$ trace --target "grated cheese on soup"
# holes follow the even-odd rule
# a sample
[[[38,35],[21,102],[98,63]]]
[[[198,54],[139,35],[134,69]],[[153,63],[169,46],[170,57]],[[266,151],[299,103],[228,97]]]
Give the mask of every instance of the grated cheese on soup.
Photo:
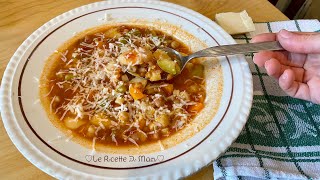
[[[59,62],[54,69],[52,76],[48,76],[49,82],[47,86],[48,91],[45,96],[50,100],[50,112],[55,113],[63,125],[75,134],[93,141],[93,150],[96,143],[108,145],[131,145],[138,146],[144,143],[161,140],[168,137],[188,124],[204,106],[205,93],[203,68],[202,64],[189,63],[182,72],[170,61],[169,56],[160,48],[169,47],[188,55],[190,50],[184,44],[173,37],[162,32],[148,27],[127,26],[112,27],[103,32],[87,35],[71,46],[61,52],[56,52],[60,57]],[[132,76],[133,72],[146,79]]]

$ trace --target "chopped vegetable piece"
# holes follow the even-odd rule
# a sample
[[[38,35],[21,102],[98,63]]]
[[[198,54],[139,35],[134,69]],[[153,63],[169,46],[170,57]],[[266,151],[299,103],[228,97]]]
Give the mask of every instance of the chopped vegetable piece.
[[[154,131],[156,129],[156,125],[153,123],[149,123],[148,127],[150,131]]]
[[[195,114],[199,112],[203,109],[204,106],[203,103],[197,103],[194,105],[192,105],[188,107],[188,111],[191,113],[194,113]]]
[[[139,47],[141,48],[135,49],[129,49],[129,50],[122,53],[118,56],[117,61],[118,62],[122,65],[137,65],[145,63],[151,60],[152,58],[152,53],[150,50],[143,48]],[[134,68],[133,66],[132,68]]]
[[[65,126],[70,129],[76,129],[85,124],[86,122],[80,119],[76,119],[69,117],[67,118],[65,118],[64,121]]]
[[[152,71],[148,71],[145,76],[147,78],[151,81],[157,81],[161,80],[161,70],[150,70]]]
[[[129,42],[125,39],[121,39],[120,42],[123,44],[127,44]]]
[[[151,134],[151,139],[156,140],[158,140],[160,138],[159,133],[160,132],[156,132],[153,134]]]
[[[157,62],[158,66],[164,71],[170,74],[174,74],[173,75],[177,74],[176,67],[176,63],[174,61],[165,59],[158,59]]]
[[[87,130],[87,136],[89,137],[93,137],[95,135],[96,127],[94,125],[90,125]]]
[[[70,80],[75,77],[71,74],[67,74],[66,76],[65,74],[65,80],[69,81]]]
[[[123,124],[128,123],[130,116],[128,112],[125,112],[123,111],[119,113],[118,117],[121,123]]]
[[[65,77],[62,73],[57,74],[59,73],[56,74],[57,78],[61,79]]]
[[[124,103],[125,101],[126,100],[122,97],[120,96],[119,95],[115,101],[115,103],[116,103],[120,105]]]
[[[140,131],[138,131],[134,133],[131,135],[131,138],[135,140],[136,141],[142,141],[142,142],[146,141],[147,137],[148,136],[144,133]]]
[[[131,84],[137,83],[141,83],[143,86],[144,87],[147,85],[148,81],[146,79],[138,77],[136,77],[131,80],[130,81]]]
[[[161,129],[161,134],[164,136],[168,136],[170,132],[169,129],[170,128],[165,128]]]
[[[162,127],[166,127],[170,124],[170,120],[168,115],[164,114],[162,114],[158,116],[155,118],[155,121],[159,122],[162,126]]]
[[[132,34],[136,36],[140,36],[141,34],[141,32],[139,30],[135,29],[132,31]]]
[[[148,84],[146,87],[146,94],[151,95],[152,94],[156,94],[160,92],[161,90],[158,85],[154,85]]]
[[[172,95],[173,91],[173,87],[174,89],[173,84],[167,84],[165,85],[166,86],[162,85],[162,89],[166,92],[167,95]]]
[[[170,74],[168,74],[166,80],[170,80],[173,79],[174,75]]]
[[[140,130],[141,129],[142,129],[146,126],[146,122],[145,117],[144,119],[142,114],[140,114],[139,117],[138,122]]]
[[[129,80],[128,76],[125,74],[121,76],[121,80],[125,82],[128,82]]]
[[[165,51],[158,49],[153,54],[155,58],[156,60],[157,58],[157,63],[160,68],[164,71],[170,74],[174,74],[173,75],[180,73],[180,69],[178,64],[174,61],[172,59]],[[177,65],[178,67],[178,68],[176,67]]]
[[[157,49],[153,54],[154,58],[158,60],[159,59],[172,60],[168,54],[164,51],[160,49]]]
[[[90,123],[96,126],[101,126],[102,124],[105,128],[109,128],[111,125],[111,123],[112,119],[110,117],[106,116],[102,113],[97,113],[99,114],[96,114],[91,118]]]
[[[127,91],[127,87],[125,85],[121,85],[117,87],[116,91],[120,93],[125,93]]]
[[[165,105],[165,101],[163,97],[160,97],[156,99],[155,98],[154,102],[157,107],[160,107]]]
[[[129,92],[133,99],[136,100],[141,99],[147,96],[144,94],[143,93],[143,88],[141,83],[133,83],[135,84],[130,84],[129,88]]]

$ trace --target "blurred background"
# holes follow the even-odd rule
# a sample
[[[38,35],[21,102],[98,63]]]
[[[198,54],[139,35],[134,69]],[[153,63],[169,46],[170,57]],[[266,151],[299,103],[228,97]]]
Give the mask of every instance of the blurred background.
[[[288,18],[293,19],[316,19],[320,20],[320,0],[269,0],[270,2],[285,14]]]

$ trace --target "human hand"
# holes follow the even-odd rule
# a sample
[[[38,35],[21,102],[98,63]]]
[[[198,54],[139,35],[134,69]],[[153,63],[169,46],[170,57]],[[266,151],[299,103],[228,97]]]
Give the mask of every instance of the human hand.
[[[290,32],[282,29],[279,33],[268,33],[255,36],[252,40],[252,42],[279,41],[280,43],[286,51],[263,51],[256,54],[253,59],[254,63],[260,67],[264,67],[266,70],[268,75],[278,79],[279,85],[289,96],[310,101],[314,103],[320,104],[320,33],[310,33]]]

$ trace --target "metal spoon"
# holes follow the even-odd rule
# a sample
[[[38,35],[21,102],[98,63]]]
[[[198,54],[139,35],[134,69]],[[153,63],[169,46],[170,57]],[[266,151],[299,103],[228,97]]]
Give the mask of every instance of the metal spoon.
[[[171,48],[160,48],[165,51],[178,62],[179,65],[181,70],[182,71],[186,64],[186,63],[195,58],[204,57],[214,57],[232,55],[239,54],[243,54],[257,52],[265,50],[284,50],[284,49],[280,44],[278,41],[270,41],[272,42],[267,42],[253,43],[243,44],[225,45],[212,47],[198,51],[192,54],[187,56],[183,56],[177,51]],[[142,77],[137,74],[138,73],[131,72],[127,72],[132,75],[138,77]]]
[[[214,57],[232,55],[239,54],[243,54],[257,52],[267,50],[284,50],[284,49],[280,44],[278,41],[270,41],[272,42],[267,42],[253,43],[243,44],[225,45],[212,47],[198,51],[192,54],[187,56],[183,56],[177,51],[171,48],[162,48],[162,50],[166,51],[168,54],[172,56],[172,55],[176,57],[175,59],[179,62],[180,67],[182,71],[186,64],[186,63],[195,58],[204,57]]]

